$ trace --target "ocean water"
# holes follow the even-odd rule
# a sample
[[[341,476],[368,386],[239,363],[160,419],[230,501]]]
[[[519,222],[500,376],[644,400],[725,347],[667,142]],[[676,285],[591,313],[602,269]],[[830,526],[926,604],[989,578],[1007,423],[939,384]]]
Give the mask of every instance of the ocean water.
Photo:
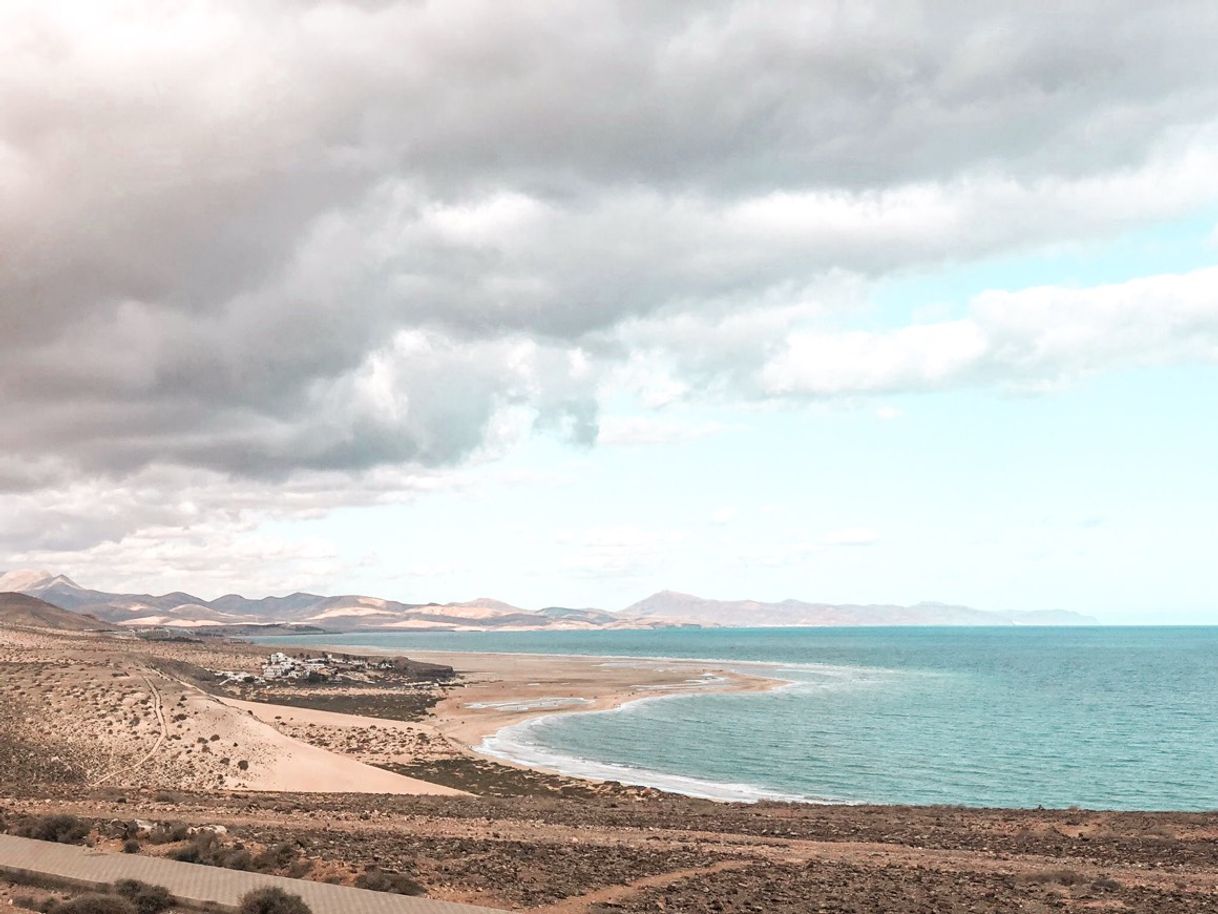
[[[602,777],[724,799],[788,798],[820,801],[1114,809],[1218,810],[1218,628],[1088,628],[856,628],[484,633],[373,633],[266,639],[282,643],[327,643],[401,650],[453,650],[594,655],[609,658],[693,658],[722,660],[789,681],[784,688],[769,693],[661,695],[608,712],[558,711],[500,732],[481,748],[488,753],[579,775]]]

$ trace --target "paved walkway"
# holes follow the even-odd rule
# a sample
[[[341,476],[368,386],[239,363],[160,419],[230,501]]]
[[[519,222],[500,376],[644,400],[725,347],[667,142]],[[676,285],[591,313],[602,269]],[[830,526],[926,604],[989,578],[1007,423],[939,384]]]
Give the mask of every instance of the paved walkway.
[[[0,874],[39,877],[91,890],[128,878],[165,887],[186,907],[236,911],[241,897],[252,889],[274,886],[302,897],[315,914],[503,914],[492,909],[275,876],[244,872],[138,855],[104,853],[85,847],[59,844],[0,834]]]

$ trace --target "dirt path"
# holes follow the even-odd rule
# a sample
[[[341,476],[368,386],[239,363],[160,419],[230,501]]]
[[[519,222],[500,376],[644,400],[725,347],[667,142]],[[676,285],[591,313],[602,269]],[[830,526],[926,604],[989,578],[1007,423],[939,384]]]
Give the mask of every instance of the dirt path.
[[[95,787],[104,783],[122,771],[138,769],[152,759],[161,748],[169,736],[168,725],[164,715],[162,698],[159,691],[146,674],[141,677],[149,688],[153,703],[153,710],[159,724],[160,732],[151,749],[133,765],[124,765],[116,766],[93,782],[91,786]]]
[[[737,860],[720,862],[709,866],[670,871],[622,884],[610,886],[577,896],[572,896],[552,905],[529,909],[531,914],[585,914],[594,905],[613,902],[649,888],[660,888],[690,877],[711,874],[727,870],[742,869],[752,861]]]

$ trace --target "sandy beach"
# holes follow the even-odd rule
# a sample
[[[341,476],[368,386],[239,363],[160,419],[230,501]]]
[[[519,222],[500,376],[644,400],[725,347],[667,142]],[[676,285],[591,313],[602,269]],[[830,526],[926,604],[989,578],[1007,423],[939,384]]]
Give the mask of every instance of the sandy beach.
[[[705,661],[514,654],[438,652],[412,652],[412,656],[425,661],[450,665],[464,677],[465,687],[440,702],[434,710],[436,730],[470,749],[476,749],[488,735],[529,719],[550,714],[609,710],[633,701],[665,695],[723,692],[765,691],[784,685],[779,679],[744,673],[729,665]]]
[[[452,666],[463,684],[440,700],[424,720],[406,721],[267,702],[222,698],[219,702],[240,711],[300,743],[347,745],[359,741],[361,755],[378,765],[409,766],[460,755],[483,757],[483,742],[501,730],[546,715],[610,710],[631,702],[667,695],[770,690],[784,683],[714,662],[681,660],[454,652],[412,652],[412,659]],[[309,765],[293,765],[293,773],[272,776],[248,785],[251,789],[315,790],[333,789],[337,779],[348,780],[347,757],[334,754],[328,772],[321,756],[308,756]],[[451,789],[413,777],[394,781],[377,776],[365,781],[368,792],[443,793]],[[497,764],[526,767],[513,760],[495,756]]]

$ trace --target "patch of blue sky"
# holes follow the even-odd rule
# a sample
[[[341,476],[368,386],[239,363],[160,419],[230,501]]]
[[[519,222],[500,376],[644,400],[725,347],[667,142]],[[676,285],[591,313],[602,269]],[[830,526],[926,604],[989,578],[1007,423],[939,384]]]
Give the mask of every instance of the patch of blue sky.
[[[972,297],[989,290],[1011,291],[1045,285],[1080,287],[1117,283],[1149,275],[1186,272],[1218,263],[1218,208],[1208,206],[1189,217],[1143,227],[1109,238],[1058,244],[1023,253],[954,264],[940,264],[923,270],[895,273],[872,284],[868,296],[870,308],[850,323],[862,328],[876,329],[963,316]]]

